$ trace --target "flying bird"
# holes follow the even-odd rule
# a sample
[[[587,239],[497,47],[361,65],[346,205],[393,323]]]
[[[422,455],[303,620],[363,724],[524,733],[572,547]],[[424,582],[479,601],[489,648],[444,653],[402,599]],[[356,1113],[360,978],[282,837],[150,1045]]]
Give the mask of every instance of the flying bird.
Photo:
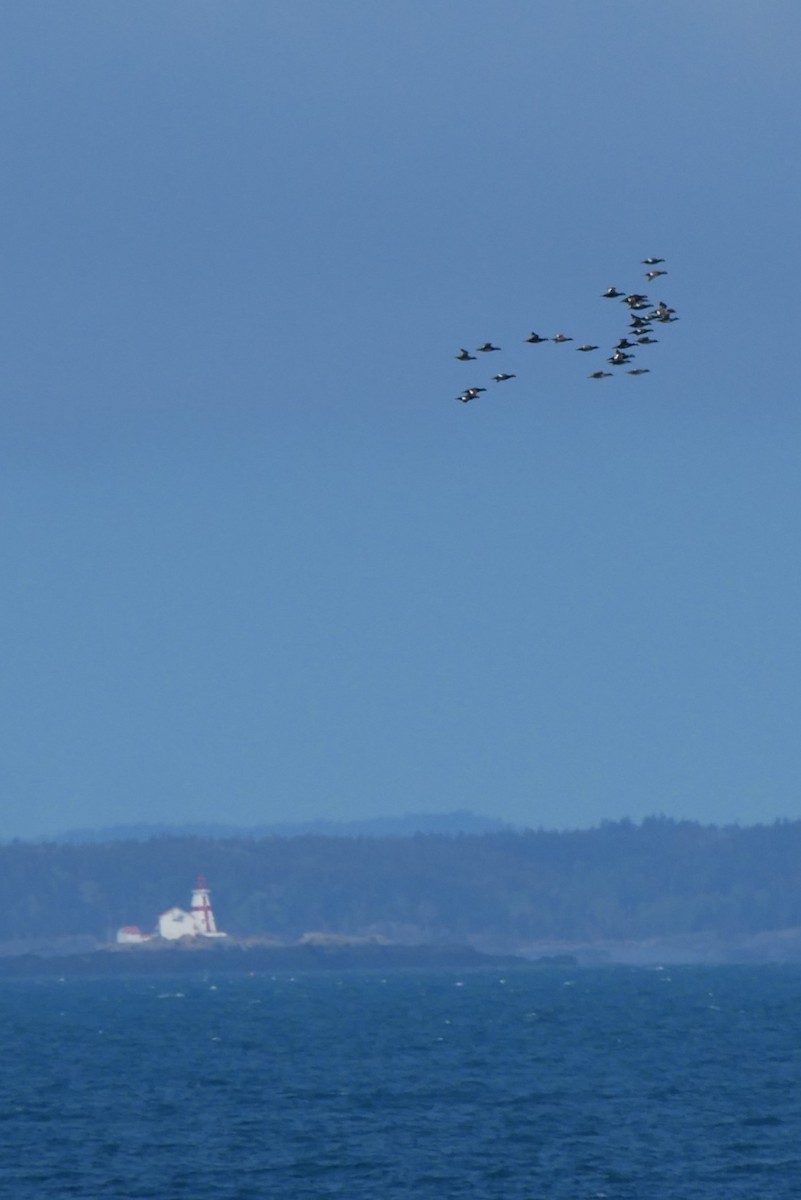
[[[600,294],[602,298],[617,298],[629,308],[629,328],[610,349],[607,363],[615,367],[626,365],[626,373],[636,377],[650,373],[649,368],[639,367],[629,368],[628,364],[635,358],[634,352],[641,346],[656,345],[658,340],[652,336],[656,322],[666,323],[678,320],[675,310],[663,301],[655,302],[642,293],[633,292],[627,295],[613,285]],[[664,266],[665,258],[649,257],[640,261],[649,268],[643,277],[650,283],[668,274]],[[463,347],[455,357],[459,361],[475,361],[478,353],[500,352],[502,348],[488,341],[471,351]],[[572,336],[561,333],[546,338],[533,330],[524,341],[535,345],[550,341],[561,345],[575,340]],[[456,399],[466,404],[489,390],[485,387],[467,387]],[[492,382],[499,383],[518,378],[514,373],[500,371],[491,377]],[[590,379],[612,378],[615,373],[600,369],[588,374]],[[584,343],[574,347],[579,352],[588,353],[600,349],[595,343]]]

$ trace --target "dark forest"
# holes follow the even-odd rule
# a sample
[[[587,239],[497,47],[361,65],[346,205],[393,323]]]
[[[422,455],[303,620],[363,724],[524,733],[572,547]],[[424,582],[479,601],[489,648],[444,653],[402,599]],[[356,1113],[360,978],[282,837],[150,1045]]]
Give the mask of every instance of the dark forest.
[[[404,943],[474,943],[512,949],[540,939],[588,940],[660,937],[709,932],[725,938],[801,926],[801,822],[780,822],[767,826],[721,828],[652,817],[638,824],[622,820],[579,832],[491,832],[478,835],[340,838],[317,836],[209,839],[177,836],[96,844],[10,843],[0,847],[0,900],[4,917],[3,942],[88,935],[108,941],[122,923],[152,929],[159,913],[172,905],[187,906],[191,886],[200,871],[209,879],[219,926],[236,937],[271,937],[289,943],[311,930],[354,937],[377,936]]]

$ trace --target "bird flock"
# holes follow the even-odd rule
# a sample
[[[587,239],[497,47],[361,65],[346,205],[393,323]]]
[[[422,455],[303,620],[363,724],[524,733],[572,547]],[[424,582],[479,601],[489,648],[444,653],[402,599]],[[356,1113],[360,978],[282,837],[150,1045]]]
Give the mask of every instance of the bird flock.
[[[637,353],[657,344],[660,339],[652,335],[659,326],[666,326],[679,319],[674,309],[663,301],[652,302],[646,294],[638,292],[625,293],[610,285],[600,296],[607,300],[618,300],[627,308],[629,325],[615,344],[606,360],[613,370],[598,369],[589,374],[588,379],[596,380],[612,378],[622,366],[630,376],[640,377],[650,373],[650,367],[634,365]],[[669,273],[663,267],[665,259],[657,257],[650,257],[641,261],[648,269],[644,276],[649,285]],[[503,351],[502,347],[486,342],[471,353],[463,347],[455,357],[460,363],[477,361],[477,355]],[[524,341],[532,346],[545,343],[566,344],[576,339],[561,332],[549,338],[533,331]],[[478,398],[488,388],[481,386],[471,386],[462,391],[457,400],[467,403]],[[516,374],[505,371],[500,371],[491,377],[493,383],[504,383],[517,378]],[[575,351],[585,354],[599,351],[599,345],[584,343],[575,347]]]

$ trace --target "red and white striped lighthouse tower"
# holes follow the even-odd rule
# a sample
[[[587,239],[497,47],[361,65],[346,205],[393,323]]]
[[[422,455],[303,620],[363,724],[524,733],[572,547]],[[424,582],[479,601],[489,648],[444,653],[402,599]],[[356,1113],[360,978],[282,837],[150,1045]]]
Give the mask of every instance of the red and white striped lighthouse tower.
[[[206,937],[225,937],[226,935],[218,930],[210,901],[210,894],[204,875],[199,875],[192,893],[191,908],[191,914],[197,933]]]

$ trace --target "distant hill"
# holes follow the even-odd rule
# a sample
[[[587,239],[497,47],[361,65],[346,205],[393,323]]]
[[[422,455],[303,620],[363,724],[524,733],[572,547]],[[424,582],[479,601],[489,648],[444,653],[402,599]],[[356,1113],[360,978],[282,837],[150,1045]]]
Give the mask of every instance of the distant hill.
[[[341,821],[319,819],[302,822],[285,822],[244,827],[214,823],[190,823],[184,824],[142,823],[78,829],[65,831],[43,840],[70,845],[129,841],[144,842],[157,838],[196,838],[218,840],[244,839],[253,840],[268,837],[293,837],[316,836],[349,838],[358,837],[385,838],[408,837],[418,833],[452,836],[507,831],[513,827],[503,821],[467,811],[455,811],[444,813],[415,813],[398,816],[369,818],[359,820]]]
[[[110,840],[110,831],[94,831],[102,840],[0,844],[0,955],[64,939],[112,940],[119,925],[134,924],[149,932],[168,905],[187,905],[192,884],[199,871],[209,879],[219,927],[238,939],[259,938],[288,946],[305,937],[370,939],[397,944],[470,945],[481,951],[535,955],[567,951],[579,944],[599,952],[613,940],[639,958],[725,956],[732,945],[741,958],[801,959],[801,820],[749,827],[718,827],[661,818],[603,823],[595,829],[562,832],[538,830],[465,833],[470,814],[451,814],[445,817],[405,817],[415,832],[403,837],[395,821],[334,824],[335,837],[324,823],[271,828],[296,831],[290,836],[245,835],[202,837],[198,831],[155,836],[155,827],[132,827],[123,840]],[[431,829],[436,820],[452,833]]]

